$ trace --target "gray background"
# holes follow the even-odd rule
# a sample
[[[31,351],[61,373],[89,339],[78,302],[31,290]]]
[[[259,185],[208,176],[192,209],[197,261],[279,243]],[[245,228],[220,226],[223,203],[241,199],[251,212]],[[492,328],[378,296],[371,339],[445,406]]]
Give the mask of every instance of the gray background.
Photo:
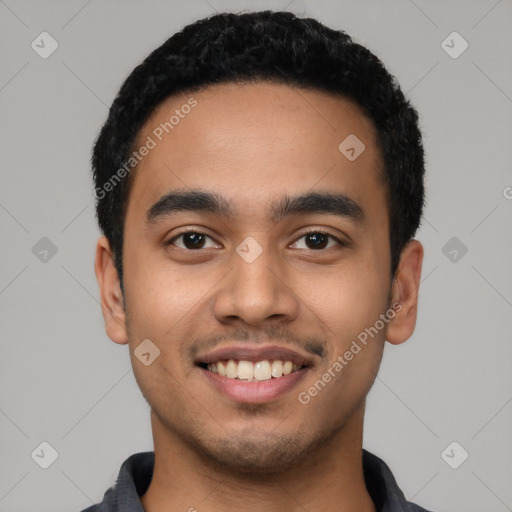
[[[426,153],[428,204],[418,237],[426,248],[417,330],[409,342],[397,347],[387,344],[381,371],[368,400],[364,446],[385,459],[408,498],[436,511],[512,511],[511,463],[512,391],[512,235],[512,143],[511,0],[435,1],[420,0],[316,2],[191,0],[183,3],[164,1],[28,1],[0,0],[1,67],[0,98],[1,189],[0,194],[1,249],[0,294],[1,321],[0,396],[0,512],[75,512],[101,499],[105,490],[114,482],[121,463],[133,453],[152,449],[148,407],[134,381],[126,346],[116,345],[105,336],[93,266],[94,249],[97,237],[89,162],[91,145],[124,78],[149,52],[187,23],[216,11],[270,8],[305,13],[346,32],[376,53],[397,78],[420,115]],[[43,30],[49,32],[60,46],[48,59],[42,59],[30,46]],[[42,469],[30,455],[45,440],[58,452],[58,459],[47,469]],[[447,54],[440,43],[455,30],[470,44],[456,60]],[[45,236],[58,248],[43,261],[34,246]],[[440,455],[453,440],[461,445],[447,452],[452,463],[460,462],[463,448],[470,457],[455,470]],[[459,245],[442,249],[455,236]],[[460,242],[469,250],[462,257]]]

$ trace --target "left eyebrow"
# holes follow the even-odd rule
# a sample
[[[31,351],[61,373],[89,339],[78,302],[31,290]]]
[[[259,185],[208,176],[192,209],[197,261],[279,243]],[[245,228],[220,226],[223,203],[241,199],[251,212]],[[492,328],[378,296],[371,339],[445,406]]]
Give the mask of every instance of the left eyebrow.
[[[286,195],[275,202],[271,205],[271,220],[276,223],[289,216],[319,213],[320,214],[328,214],[350,219],[359,224],[363,224],[366,220],[366,216],[361,206],[346,195],[326,192],[320,192],[303,194],[291,197]],[[160,219],[181,211],[204,211],[209,212],[232,221],[235,216],[230,204],[224,197],[214,193],[197,190],[182,191],[178,189],[163,196],[146,211],[146,224],[152,224]]]
[[[366,216],[361,206],[349,197],[343,194],[325,192],[323,193],[309,193],[292,197],[286,196],[272,206],[273,215],[272,220],[277,223],[285,217],[298,214],[311,214],[315,213],[322,214],[329,214],[353,220],[358,224],[363,224],[366,220]]]

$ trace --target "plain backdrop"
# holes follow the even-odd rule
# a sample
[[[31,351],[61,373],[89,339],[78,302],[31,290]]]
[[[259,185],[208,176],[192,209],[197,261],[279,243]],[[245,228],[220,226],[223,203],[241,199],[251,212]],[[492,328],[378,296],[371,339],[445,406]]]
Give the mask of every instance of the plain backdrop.
[[[74,512],[101,500],[106,489],[115,482],[120,465],[130,454],[153,449],[148,408],[134,380],[127,346],[114,345],[105,334],[92,262],[97,238],[90,161],[90,149],[123,80],[144,57],[187,23],[218,11],[283,9],[319,19],[333,28],[345,30],[381,58],[419,112],[427,163],[427,209],[418,237],[425,246],[418,324],[412,339],[397,348],[387,344],[380,374],[368,398],[364,446],[388,462],[407,498],[435,511],[512,511],[511,463],[512,399],[512,143],[512,4],[510,0],[452,1],[400,0],[384,1],[246,1],[194,0],[179,2],[161,0],[116,2],[111,0],[36,1],[0,0],[1,73],[0,78],[1,187],[0,192],[1,253],[0,282],[1,345],[0,360],[0,512]],[[44,441],[59,455],[49,469],[42,469],[36,460]],[[31,45],[44,37],[45,52],[56,44],[41,32],[48,32],[59,48],[44,59]]]

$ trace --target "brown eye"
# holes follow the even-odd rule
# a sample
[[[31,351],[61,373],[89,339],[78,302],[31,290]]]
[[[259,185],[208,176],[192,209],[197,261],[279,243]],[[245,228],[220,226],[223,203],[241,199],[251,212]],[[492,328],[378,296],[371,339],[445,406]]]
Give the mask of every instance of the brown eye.
[[[311,244],[310,248],[319,249],[323,249],[328,243],[328,238],[325,234],[319,233],[309,233],[305,236],[306,244]]]
[[[302,235],[298,240],[304,239],[306,245],[305,249],[314,250],[320,250],[332,247],[332,245],[328,247],[329,240],[333,240],[335,244],[342,246],[344,245],[340,240],[329,233],[320,231],[312,231]],[[299,242],[295,242],[294,245],[295,245]]]
[[[174,242],[182,238],[182,245],[177,244],[176,246],[183,249],[190,250],[194,250],[203,249],[205,246],[206,240],[212,238],[205,234],[193,231],[189,231],[180,234],[172,238],[166,245],[175,245]]]

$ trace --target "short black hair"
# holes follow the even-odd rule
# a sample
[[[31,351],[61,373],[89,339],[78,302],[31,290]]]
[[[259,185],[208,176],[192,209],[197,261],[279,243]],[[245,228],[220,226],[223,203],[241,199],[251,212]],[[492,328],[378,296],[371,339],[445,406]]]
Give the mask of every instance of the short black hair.
[[[378,134],[378,144],[383,163],[390,223],[391,275],[395,273],[403,247],[414,235],[419,226],[424,204],[424,154],[417,112],[405,98],[395,77],[388,72],[381,61],[367,48],[355,42],[346,32],[331,29],[314,19],[298,17],[289,12],[268,11],[216,14],[188,25],[152,52],[125,80],[110,109],[108,117],[94,145],[92,159],[98,224],[110,243],[122,289],[123,285],[122,257],[124,224],[127,200],[133,178],[132,171],[125,180],[119,178],[127,173],[120,173],[133,152],[136,138],[145,122],[160,104],[173,94],[196,91],[214,84],[233,82],[256,82],[268,81],[327,92],[354,101],[373,122]]]

